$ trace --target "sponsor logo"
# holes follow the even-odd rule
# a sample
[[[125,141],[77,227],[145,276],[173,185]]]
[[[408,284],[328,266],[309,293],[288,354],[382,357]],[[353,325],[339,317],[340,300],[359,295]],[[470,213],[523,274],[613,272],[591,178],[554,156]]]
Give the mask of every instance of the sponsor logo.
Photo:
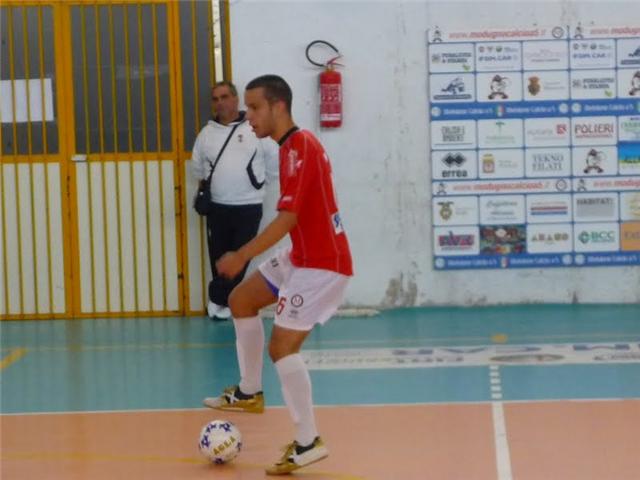
[[[590,98],[603,96],[607,98],[612,98],[615,94],[615,76],[582,76],[584,72],[575,72],[572,76],[572,80],[571,84],[574,95],[577,98],[581,98],[585,97]],[[584,90],[586,92],[580,92],[580,90]]]
[[[507,91],[508,87],[511,85],[511,81],[508,77],[497,74],[491,79],[489,86],[490,94],[489,92],[488,99],[491,100],[505,100],[509,98]]]
[[[615,230],[582,230],[578,235],[578,239],[582,244],[597,243],[595,244],[611,243],[615,241]]]
[[[509,147],[507,146],[517,147],[521,146],[521,137],[517,133],[521,134],[521,123],[517,125],[511,121],[507,120],[499,120],[495,121],[490,121],[479,123],[482,127],[481,132],[482,135],[480,147]],[[516,128],[520,125],[520,129]]]
[[[495,171],[495,159],[494,155],[490,153],[487,153],[482,156],[482,171],[485,173],[494,173]]]
[[[610,196],[586,197],[581,196],[576,198],[576,205],[575,214],[577,218],[590,218],[599,217],[605,219],[612,219],[616,217],[617,207],[617,203],[614,198]]]
[[[302,296],[298,294],[296,294],[292,296],[290,301],[293,307],[294,307],[298,308],[302,306],[304,302],[304,300]]]
[[[621,230],[620,234],[621,238],[621,250],[626,251],[640,251],[640,222],[627,222],[621,224]]]
[[[551,64],[551,65],[564,63],[566,58],[566,49],[560,48],[556,50],[542,46],[537,50],[528,50],[526,49],[523,56],[525,61],[532,65],[543,64]]]
[[[534,242],[542,243],[549,246],[559,242],[564,242],[568,241],[570,237],[569,233],[565,232],[560,232],[550,233],[540,232],[534,234],[530,237],[530,241],[536,243]]]
[[[623,219],[628,220],[640,220],[640,192],[631,192],[627,193],[622,193],[621,195],[623,206]]]
[[[640,43],[637,43],[637,48],[629,50],[625,55],[623,54],[620,60],[620,65],[630,67],[628,66],[633,66],[640,65]]]
[[[631,80],[630,90],[629,90],[628,94],[631,96],[640,96],[640,71],[636,71],[633,76]]]
[[[470,147],[475,149],[475,132],[476,130],[474,121],[457,121],[449,122],[433,121],[431,125],[432,148],[436,150],[446,150]]]
[[[579,144],[595,144],[599,143],[608,144],[614,144],[617,142],[616,123],[617,123],[613,117],[596,117],[592,118],[574,118],[572,127],[573,139],[574,143]]]
[[[576,41],[572,42],[571,57],[572,66],[577,67],[589,68],[608,67],[614,67],[614,44],[613,40],[607,40],[597,41]]]
[[[448,153],[441,158],[441,162],[448,167],[452,168],[459,167],[463,166],[467,161],[467,157],[463,154],[459,152],[453,153]],[[442,178],[464,178],[469,176],[468,171],[464,169],[452,169],[448,170],[442,170],[441,173]]]
[[[445,202],[439,202],[437,203],[440,207],[439,213],[440,217],[444,220],[449,220],[453,214],[453,210],[450,206],[454,203],[451,201],[447,201]]]
[[[521,254],[525,252],[526,236],[525,225],[500,225],[498,226],[485,226],[481,227],[480,236],[480,248],[481,254],[490,255],[498,255]]]
[[[444,251],[449,250],[468,250],[472,248],[475,244],[475,235],[471,234],[454,234],[451,230],[446,234],[437,236],[439,248]]]
[[[593,173],[602,173],[605,171],[601,166],[606,159],[607,158],[605,153],[601,151],[591,148],[587,153],[585,160],[586,165],[582,173],[588,174]]]
[[[567,144],[568,144],[568,123],[562,121],[554,123],[541,122],[533,120],[535,121],[526,121],[526,144],[531,145]]]
[[[460,143],[464,141],[465,135],[465,126],[459,125],[454,126],[442,126],[441,128],[442,138],[444,142],[451,143]]]
[[[534,217],[561,216],[567,216],[569,207],[567,203],[561,202],[554,202],[551,201],[547,202],[535,202],[531,204],[530,210],[530,214]]]
[[[621,173],[623,173],[622,170],[633,170],[640,169],[640,143],[636,144],[626,145],[621,144],[618,149],[618,157]]]
[[[531,165],[532,171],[537,173],[558,172],[563,170],[566,158],[565,154],[561,152],[547,152],[543,153],[533,153],[531,156],[532,161]]]
[[[621,141],[640,141],[640,117],[636,116],[632,117],[619,117],[619,135]]]
[[[432,82],[444,81],[445,83],[436,84],[433,88],[436,90],[433,95],[433,101],[472,100],[473,100],[473,96],[471,93],[467,93],[467,89],[465,80],[461,75],[453,78],[445,76],[439,75],[431,77]]]

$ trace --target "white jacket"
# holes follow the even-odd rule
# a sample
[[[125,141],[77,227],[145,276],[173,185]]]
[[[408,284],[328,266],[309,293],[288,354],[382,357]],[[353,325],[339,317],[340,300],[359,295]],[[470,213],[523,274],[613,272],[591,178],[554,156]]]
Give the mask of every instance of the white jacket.
[[[207,178],[220,150],[234,126],[238,125],[215,168],[211,183],[212,202],[229,205],[262,204],[265,190],[262,184],[277,177],[278,165],[278,144],[269,138],[257,139],[243,113],[238,121],[225,125],[210,119],[197,136],[192,152],[193,170],[194,175],[198,180]]]

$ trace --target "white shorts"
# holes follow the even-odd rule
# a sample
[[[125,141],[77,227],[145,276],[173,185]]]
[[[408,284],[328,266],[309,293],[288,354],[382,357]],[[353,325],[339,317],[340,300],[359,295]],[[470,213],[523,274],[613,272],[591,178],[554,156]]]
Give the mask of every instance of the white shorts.
[[[291,264],[289,249],[282,249],[259,266],[259,270],[265,278],[277,291],[278,298],[275,315],[275,324],[285,328],[306,331],[311,330],[315,324],[325,324],[337,310],[344,298],[345,291],[350,277],[333,271],[313,268],[300,268]]]

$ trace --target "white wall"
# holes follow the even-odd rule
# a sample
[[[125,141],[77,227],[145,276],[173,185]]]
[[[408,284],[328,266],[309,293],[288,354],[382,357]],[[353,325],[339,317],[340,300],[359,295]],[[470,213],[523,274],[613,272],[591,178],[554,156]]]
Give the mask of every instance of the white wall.
[[[231,0],[231,17],[233,76],[239,87],[260,74],[275,73],[285,77],[294,91],[294,116],[298,125],[316,132],[332,159],[342,215],[352,245],[356,274],[347,296],[348,305],[378,307],[408,305],[470,305],[533,302],[559,303],[570,302],[640,302],[640,267],[620,267],[437,272],[432,267],[429,142],[427,116],[426,30],[436,25],[443,29],[486,27],[577,24],[628,25],[640,25],[640,12],[637,1],[513,1],[509,2],[369,1],[251,1]],[[345,119],[343,128],[333,131],[320,131],[317,118],[317,68],[309,64],[303,54],[308,43],[319,38],[335,44],[344,56],[343,78]]]

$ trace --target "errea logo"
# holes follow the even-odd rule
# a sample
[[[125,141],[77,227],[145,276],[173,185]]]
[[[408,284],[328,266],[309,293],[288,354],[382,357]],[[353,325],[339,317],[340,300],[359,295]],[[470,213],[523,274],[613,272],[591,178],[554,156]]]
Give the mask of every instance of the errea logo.
[[[331,217],[332,222],[334,229],[335,234],[339,234],[344,232],[344,229],[341,220],[339,212],[335,212]]]

